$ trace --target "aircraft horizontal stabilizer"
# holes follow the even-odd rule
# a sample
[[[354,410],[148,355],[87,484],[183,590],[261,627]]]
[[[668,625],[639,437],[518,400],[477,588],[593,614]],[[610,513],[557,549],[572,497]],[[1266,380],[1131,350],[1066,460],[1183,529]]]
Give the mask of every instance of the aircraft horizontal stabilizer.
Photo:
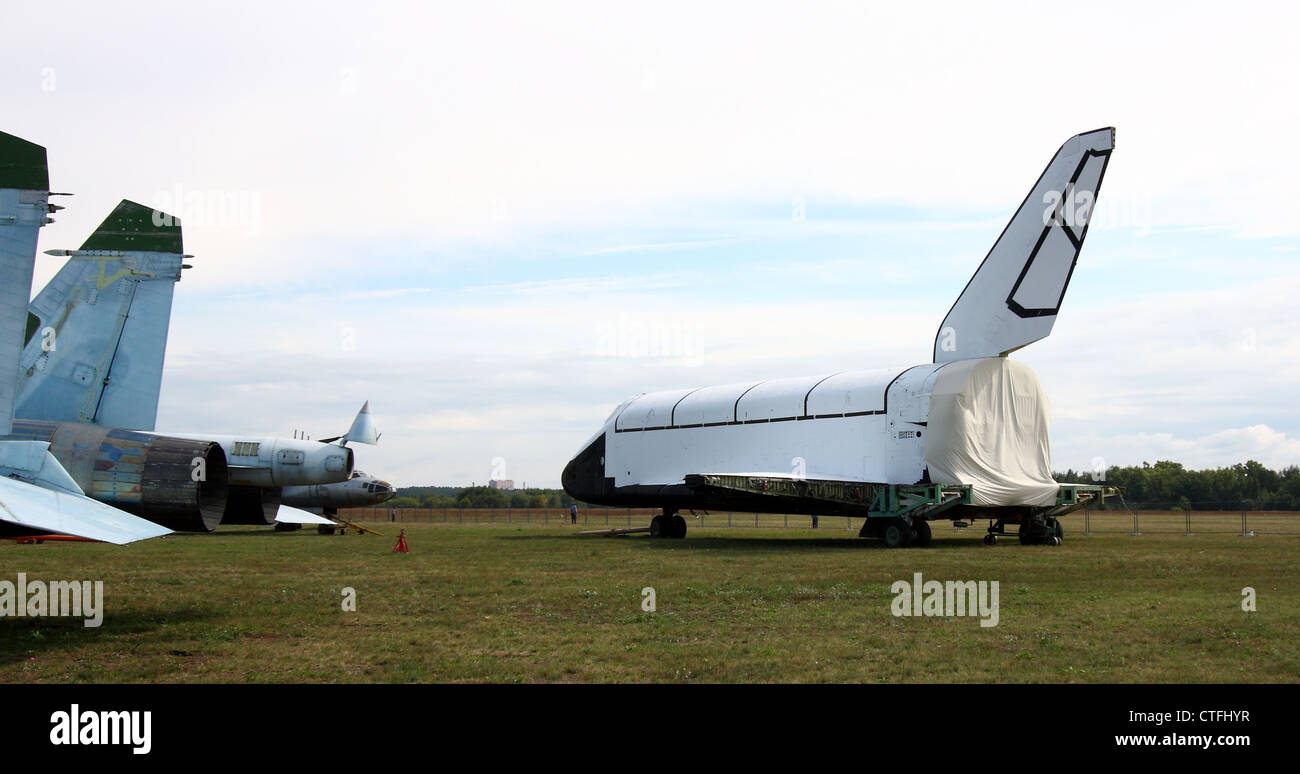
[[[278,509],[275,520],[280,523],[293,524],[304,524],[333,525],[334,521],[301,509],[281,504]]]
[[[40,487],[7,477],[0,477],[0,520],[41,533],[56,533],[76,536],[119,545],[169,534],[171,530],[86,497]]]

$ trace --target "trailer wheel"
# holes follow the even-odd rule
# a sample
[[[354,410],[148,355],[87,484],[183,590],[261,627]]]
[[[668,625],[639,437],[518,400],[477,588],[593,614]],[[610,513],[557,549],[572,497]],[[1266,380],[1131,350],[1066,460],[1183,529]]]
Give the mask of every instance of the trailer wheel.
[[[998,541],[997,535],[989,533],[985,535],[983,539],[984,544],[991,546],[995,545]]]
[[[932,538],[932,531],[928,522],[924,520],[918,520],[914,525],[916,536],[914,540],[914,545],[921,547],[925,547],[931,544]]]
[[[912,544],[913,534],[913,529],[901,519],[893,519],[883,528],[882,538],[886,547],[891,548],[907,547]]]

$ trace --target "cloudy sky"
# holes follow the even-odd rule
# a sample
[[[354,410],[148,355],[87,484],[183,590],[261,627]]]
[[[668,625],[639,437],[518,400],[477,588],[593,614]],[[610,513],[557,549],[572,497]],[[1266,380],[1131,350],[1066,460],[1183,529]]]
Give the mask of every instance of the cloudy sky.
[[[340,434],[368,398],[384,438],[358,451],[359,465],[400,485],[482,483],[494,472],[530,485],[557,486],[562,465],[624,397],[657,389],[927,362],[939,322],[1059,144],[1075,133],[1113,124],[1118,138],[1092,227],[1053,336],[1018,352],[1052,395],[1054,468],[1175,459],[1199,468],[1256,459],[1273,466],[1300,463],[1300,225],[1296,203],[1300,15],[1294,5],[989,4],[893,8],[831,3],[236,3],[8,2],[1,34],[0,129],[48,146],[53,189],[76,194],[42,236],[41,249],[77,247],[121,197],[179,214],[194,267],[177,287],[158,429],[180,431]],[[37,288],[59,267],[55,258],[39,259]]]

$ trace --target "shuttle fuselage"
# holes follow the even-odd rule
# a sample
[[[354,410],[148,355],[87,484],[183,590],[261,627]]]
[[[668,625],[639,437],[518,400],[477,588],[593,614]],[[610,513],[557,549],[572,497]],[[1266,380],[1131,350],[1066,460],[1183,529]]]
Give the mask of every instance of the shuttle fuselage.
[[[958,489],[923,493],[893,491],[888,508],[862,501],[859,512],[890,520],[880,533],[891,546],[930,540],[925,522],[941,511],[949,518],[969,507],[1003,509],[1005,521],[1029,525],[1035,539],[1060,539],[1056,516],[1078,506],[1078,491],[1063,492],[1051,476],[1047,398],[1032,370],[1006,355],[1050,334],[1075,268],[1114,143],[1114,129],[1106,128],[1074,136],[1059,148],[938,327],[930,364],[647,393],[622,403],[562,471],[562,486],[575,498],[597,504],[662,507],[665,512],[651,523],[651,534],[685,536],[685,525],[676,510],[732,507],[790,513],[855,513],[852,492],[875,496],[885,487],[933,485]],[[764,488],[776,481],[780,496],[764,497]]]

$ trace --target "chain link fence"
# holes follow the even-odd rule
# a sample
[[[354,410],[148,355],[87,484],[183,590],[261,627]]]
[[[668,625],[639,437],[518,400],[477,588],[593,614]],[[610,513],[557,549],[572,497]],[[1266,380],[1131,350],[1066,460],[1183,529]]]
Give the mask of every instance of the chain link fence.
[[[1118,509],[1077,511],[1064,517],[1062,521],[1068,533],[1076,535],[1109,534],[1175,534],[1300,535],[1300,511],[1260,511],[1241,509],[1197,510],[1155,509],[1138,506]],[[350,521],[366,522],[465,524],[494,524],[528,526],[550,526],[575,525],[590,529],[646,527],[659,510],[650,508],[635,509],[579,506],[576,522],[572,521],[569,511],[552,508],[388,508],[381,507],[342,509],[339,516]],[[821,517],[796,514],[759,514],[747,512],[715,512],[694,514],[682,512],[689,525],[696,528],[815,529],[858,531],[863,523],[863,518]],[[966,529],[981,534],[986,530],[984,520],[978,518]],[[936,527],[947,526],[938,521]]]

